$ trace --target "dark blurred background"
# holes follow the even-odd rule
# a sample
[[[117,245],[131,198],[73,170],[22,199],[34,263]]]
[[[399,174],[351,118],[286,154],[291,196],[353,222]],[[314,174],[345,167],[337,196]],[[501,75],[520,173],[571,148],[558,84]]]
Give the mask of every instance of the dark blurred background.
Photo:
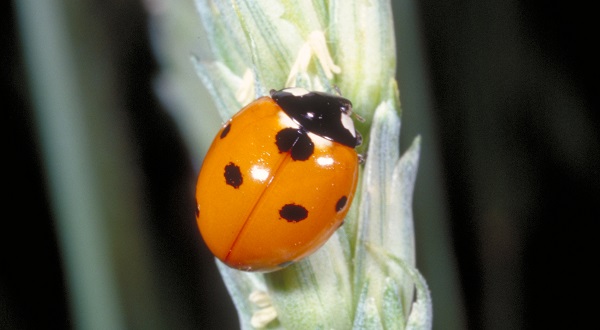
[[[600,218],[600,157],[597,68],[597,34],[588,15],[592,5],[566,0],[453,1],[423,0],[417,6],[428,87],[433,97],[431,119],[439,152],[451,235],[459,276],[466,329],[582,328],[593,320],[592,305],[581,300],[591,295],[597,273],[592,269],[596,246],[594,225]],[[211,258],[197,235],[193,218],[193,198],[189,198],[196,175],[174,124],[154,95],[151,83],[158,69],[148,42],[147,18],[140,2],[96,1],[100,21],[104,22],[116,72],[120,74],[120,90],[144,183],[149,227],[164,277],[170,279],[168,289],[162,289],[165,303],[186,328],[236,328],[238,323]],[[0,329],[72,328],[73,324],[67,305],[64,276],[44,180],[23,59],[12,1],[3,1],[1,5],[0,80],[4,113],[3,128],[3,163],[5,182],[4,215],[0,225]],[[410,95],[411,82],[399,79],[403,105],[403,139],[407,141],[421,132]],[[419,224],[416,210],[418,240],[430,230]],[[434,305],[434,313],[444,310],[444,305]],[[435,329],[446,329],[445,324],[435,324]],[[394,1],[395,11],[403,7]]]
[[[449,218],[469,327],[477,329],[562,328],[589,328],[593,305],[580,301],[592,292],[598,273],[591,269],[596,249],[594,225],[600,218],[600,147],[598,101],[598,50],[593,44],[595,39],[589,12],[591,8],[582,1],[549,0],[465,1],[419,0],[419,19],[422,27],[426,62],[433,99],[433,121],[442,157],[442,177],[446,184]],[[419,127],[410,127],[417,120],[406,92],[411,83],[400,78],[404,106],[403,123],[404,135],[418,133]],[[417,218],[417,232],[426,237],[427,228],[420,228]]]

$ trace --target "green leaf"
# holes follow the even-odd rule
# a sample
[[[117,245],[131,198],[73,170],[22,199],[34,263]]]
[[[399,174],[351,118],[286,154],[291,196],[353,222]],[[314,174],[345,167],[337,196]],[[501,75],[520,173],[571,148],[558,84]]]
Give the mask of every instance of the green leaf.
[[[403,306],[402,295],[402,291],[394,279],[388,277],[385,279],[385,283],[383,295],[382,312],[382,320],[386,330],[401,330],[405,328],[406,321],[405,314],[407,312]]]
[[[342,91],[347,95],[351,95],[356,112],[367,119],[368,124],[376,105],[383,101],[382,93],[387,90],[389,81],[395,77],[396,63],[396,55],[394,31],[391,6],[390,1],[383,0],[359,1],[333,0],[329,2],[330,19],[328,29],[331,36],[334,61],[341,67],[341,72],[336,81]]]
[[[339,239],[338,235],[334,235],[322,248],[309,258],[276,272],[265,274],[267,285],[272,296],[274,305],[280,313],[279,320],[286,329],[347,329],[351,326],[352,314],[352,296],[349,270],[347,266],[350,261],[343,258],[343,247]]]
[[[265,317],[265,311],[269,312],[271,303],[263,276],[261,273],[242,272],[228,267],[215,258],[217,265],[225,284],[237,310],[241,329],[248,329],[268,327],[270,329],[277,329],[281,328],[277,322],[268,322],[264,319],[258,320],[254,319]],[[256,327],[252,326],[252,320],[265,325],[262,327]],[[274,319],[278,316],[275,314]]]
[[[385,269],[381,269],[378,263],[374,262],[365,246],[365,241],[388,247],[390,251],[396,251],[398,237],[392,236],[396,233],[397,224],[389,221],[388,198],[394,168],[399,156],[399,138],[400,122],[396,112],[391,106],[391,102],[382,102],[376,110],[371,131],[371,138],[368,156],[363,173],[362,181],[360,207],[356,240],[354,283],[355,293],[358,288],[362,288],[367,277],[371,277],[373,281],[370,287],[375,296],[381,296],[383,281],[386,276]],[[380,305],[380,301],[376,303]]]
[[[432,325],[433,311],[431,295],[425,280],[418,270],[413,266],[407,263],[402,259],[392,254],[378,246],[368,244],[367,247],[373,254],[378,263],[385,264],[396,272],[400,271],[410,277],[414,284],[416,291],[416,300],[412,301],[412,305],[409,312],[409,316],[407,322],[406,329],[417,330],[422,330],[431,329]]]
[[[370,280],[365,281],[358,301],[357,310],[352,328],[354,330],[359,330],[366,329],[371,330],[384,329],[383,325],[380,318],[377,305],[375,301],[375,298],[368,295],[369,290],[369,286]]]

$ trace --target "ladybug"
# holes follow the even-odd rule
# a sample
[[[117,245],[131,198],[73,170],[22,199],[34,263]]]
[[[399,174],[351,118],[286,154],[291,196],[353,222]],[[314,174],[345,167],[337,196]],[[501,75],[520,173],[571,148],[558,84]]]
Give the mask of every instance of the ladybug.
[[[207,153],[198,177],[196,194],[197,208],[196,219],[201,234],[210,251],[226,265],[240,270],[269,272],[282,268],[311,254],[324,244],[342,223],[352,201],[357,184],[359,157],[355,149],[361,142],[361,136],[354,128],[351,102],[341,96],[298,88],[288,88],[277,91],[272,90],[269,95],[259,98],[243,108],[221,127]]]

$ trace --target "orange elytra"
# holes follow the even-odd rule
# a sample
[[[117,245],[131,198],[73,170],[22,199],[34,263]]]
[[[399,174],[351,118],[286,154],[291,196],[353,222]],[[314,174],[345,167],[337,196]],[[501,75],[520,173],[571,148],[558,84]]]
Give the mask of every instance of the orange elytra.
[[[310,92],[301,88],[286,88],[257,99],[242,109],[224,124],[216,136],[204,160],[198,178],[196,195],[197,207],[197,223],[203,239],[213,254],[228,266],[245,271],[274,271],[306,257],[322,246],[342,223],[353,199],[357,183],[359,158],[355,149],[361,142],[361,136],[355,129],[351,116],[352,106],[350,101],[340,96],[321,92]]]

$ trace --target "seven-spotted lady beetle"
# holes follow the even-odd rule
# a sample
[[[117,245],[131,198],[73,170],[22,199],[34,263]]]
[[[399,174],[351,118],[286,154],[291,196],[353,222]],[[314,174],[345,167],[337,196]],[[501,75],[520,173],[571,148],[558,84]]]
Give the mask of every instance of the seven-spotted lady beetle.
[[[361,136],[354,128],[351,102],[341,96],[320,92],[313,92],[300,88],[286,88],[255,100],[227,121],[217,134],[204,160],[197,182],[197,223],[204,241],[215,256],[231,267],[248,271],[273,271],[306,257],[322,246],[342,223],[352,201],[357,183],[359,157],[355,149],[361,142]]]

